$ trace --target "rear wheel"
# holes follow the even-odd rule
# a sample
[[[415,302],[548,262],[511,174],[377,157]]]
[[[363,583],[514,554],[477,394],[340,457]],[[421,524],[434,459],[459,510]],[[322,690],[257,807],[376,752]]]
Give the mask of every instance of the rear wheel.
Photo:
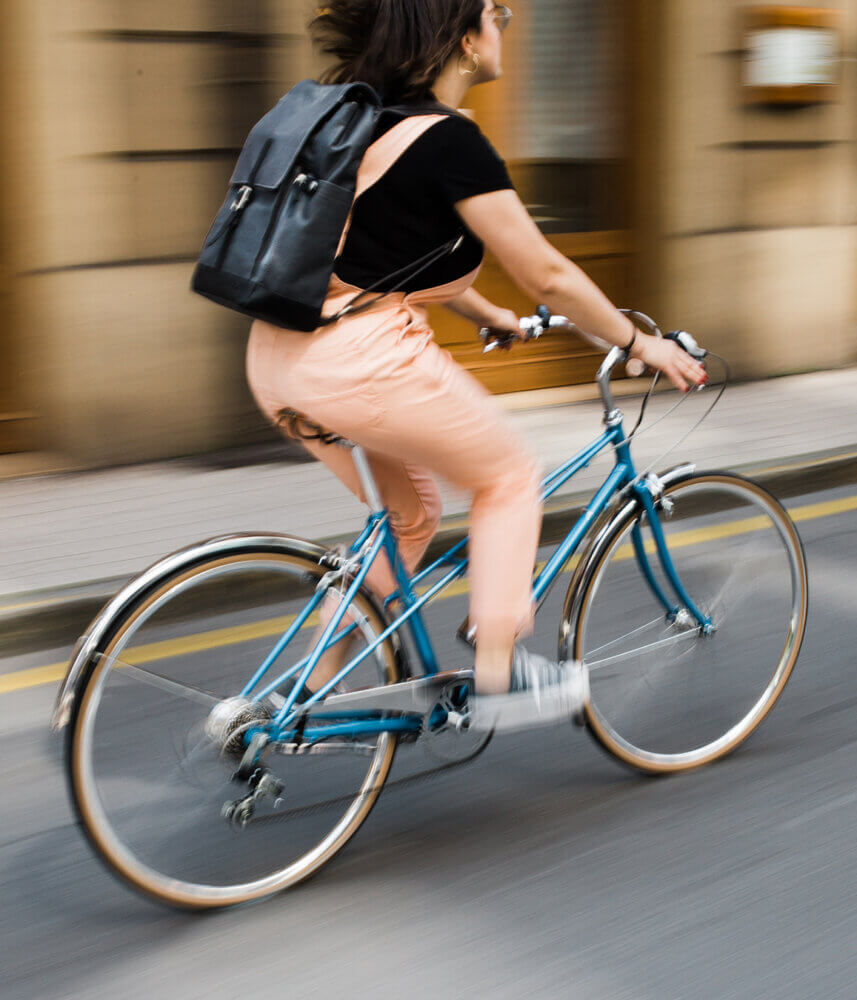
[[[710,635],[684,612],[672,621],[646,581],[634,551],[634,531],[640,531],[654,575],[667,595],[674,596],[658,561],[646,515],[639,506],[624,511],[607,531],[574,592],[569,591],[561,634],[561,653],[582,660],[590,669],[591,699],[585,718],[592,734],[608,751],[634,767],[654,773],[681,771],[704,765],[732,751],[754,731],[777,701],[796,663],[806,625],[808,594],[805,560],[797,530],[783,507],[759,485],[730,474],[710,473],[691,476],[666,488],[659,518],[677,574],[694,604],[713,621]]]
[[[69,731],[69,775],[74,802],[90,842],[109,866],[135,887],[169,904],[195,908],[227,906],[269,895],[302,881],[327,863],[354,835],[378,798],[393,761],[397,738],[388,733],[327,742],[311,755],[267,751],[264,761],[279,788],[281,802],[265,801],[250,815],[234,804],[247,794],[247,784],[232,780],[243,748],[242,728],[272,715],[283,700],[276,692],[261,703],[231,710],[231,703],[311,597],[325,569],[302,553],[241,550],[175,572],[114,623],[78,688],[76,713]],[[387,640],[348,676],[344,688],[393,683],[401,678],[396,648]],[[352,654],[369,645],[386,626],[370,595],[360,591],[350,608],[358,625],[352,635]],[[305,656],[318,621],[315,615],[302,628],[265,677],[273,680]],[[231,753],[213,735],[213,712],[238,735]]]

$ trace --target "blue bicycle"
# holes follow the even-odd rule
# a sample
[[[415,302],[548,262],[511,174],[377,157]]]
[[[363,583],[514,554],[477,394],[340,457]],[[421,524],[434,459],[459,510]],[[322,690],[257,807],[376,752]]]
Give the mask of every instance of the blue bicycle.
[[[481,753],[489,737],[468,725],[472,671],[442,669],[423,616],[433,601],[463,599],[466,539],[411,579],[400,564],[393,532],[361,448],[350,446],[372,510],[364,529],[351,546],[333,550],[284,535],[249,534],[217,538],[168,556],[127,586],[105,607],[78,642],[57,702],[54,725],[67,728],[67,762],[72,799],[85,832],[100,857],[131,885],[168,904],[192,908],[229,906],[266,896],[305,880],[332,859],[364,822],[389,777],[397,746],[413,743],[437,759],[432,772],[454,766]],[[598,373],[606,427],[598,439],[543,480],[546,499],[606,448],[614,451],[615,463],[578,522],[534,575],[533,596],[543,610],[559,577],[572,573],[560,614],[558,656],[586,664],[592,689],[584,724],[602,746],[626,764],[656,775],[699,767],[728,754],[753,732],[780,696],[797,658],[807,622],[807,573],[799,535],[783,507],[757,484],[727,472],[699,472],[685,463],[658,475],[635,468],[621,413],[613,401],[609,379],[625,353],[613,347]],[[363,586],[368,569],[383,552],[391,560],[399,586],[382,604]],[[323,655],[339,646],[345,665],[312,696],[305,683]],[[521,326],[531,338],[568,321],[541,310]],[[688,335],[672,335],[697,356],[703,355]],[[660,333],[646,316],[628,313],[644,329]]]

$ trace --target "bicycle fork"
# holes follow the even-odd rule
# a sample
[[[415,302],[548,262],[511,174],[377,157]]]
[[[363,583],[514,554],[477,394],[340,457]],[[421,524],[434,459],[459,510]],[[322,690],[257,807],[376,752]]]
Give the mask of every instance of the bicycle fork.
[[[657,600],[665,609],[667,622],[681,626],[692,626],[694,621],[702,634],[709,635],[716,631],[711,617],[704,614],[689,596],[675,568],[658,515],[658,504],[669,515],[672,509],[672,502],[658,494],[659,484],[655,484],[654,491],[648,479],[634,484],[633,491],[642,508],[654,540],[658,560],[668,583],[680,603],[672,602],[655,576],[643,539],[641,527],[643,514],[638,517],[631,530],[632,544],[638,567]]]

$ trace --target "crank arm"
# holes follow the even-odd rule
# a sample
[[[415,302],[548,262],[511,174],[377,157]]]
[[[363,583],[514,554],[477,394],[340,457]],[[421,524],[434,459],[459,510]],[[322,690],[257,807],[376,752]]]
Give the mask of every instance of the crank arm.
[[[286,743],[274,743],[270,744],[272,752],[288,756],[295,755],[303,756],[342,753],[349,753],[359,756],[373,757],[378,751],[377,744],[360,743],[346,740],[324,740],[317,743],[305,742],[301,743],[290,742]]]
[[[305,710],[308,715],[323,713],[334,714],[340,711],[376,712],[423,715],[435,706],[443,689],[449,685],[459,682],[472,682],[473,670],[446,671],[420,678],[385,686],[372,687],[351,692],[330,695],[320,702],[307,706]]]

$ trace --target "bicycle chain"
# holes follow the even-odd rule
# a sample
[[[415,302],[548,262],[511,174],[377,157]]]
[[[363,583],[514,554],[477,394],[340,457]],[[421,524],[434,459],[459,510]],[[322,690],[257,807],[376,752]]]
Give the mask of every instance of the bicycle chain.
[[[382,783],[366,791],[363,795],[373,794],[377,791],[402,787],[432,778],[452,769],[471,763],[482,754],[491,741],[489,737],[476,751],[458,761],[449,762],[413,775]],[[340,796],[317,803],[257,817],[252,817],[245,823],[245,827],[307,815],[338,805],[346,805],[356,799],[354,794]]]

